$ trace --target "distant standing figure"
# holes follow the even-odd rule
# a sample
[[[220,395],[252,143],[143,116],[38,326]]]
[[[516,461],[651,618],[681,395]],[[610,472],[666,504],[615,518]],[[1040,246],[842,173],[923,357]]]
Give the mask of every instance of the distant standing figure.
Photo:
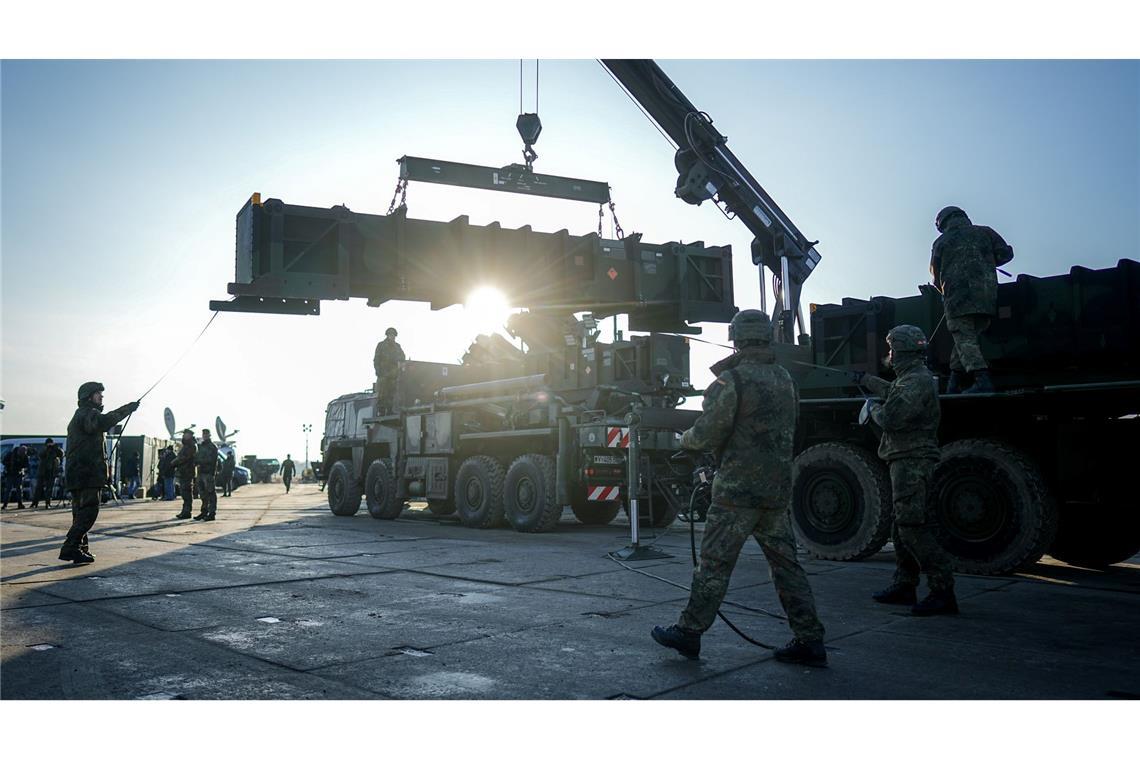
[[[393,412],[394,406],[394,398],[399,365],[406,357],[400,345],[396,342],[397,330],[390,326],[385,332],[386,338],[377,344],[374,354],[374,367],[376,375],[377,414],[389,414]]]
[[[22,497],[23,478],[30,464],[26,445],[21,444],[12,448],[4,456],[3,460],[4,470],[3,501],[1,509],[7,509],[12,489],[16,491],[18,504],[17,509],[25,509]]]
[[[197,482],[200,498],[202,503],[200,514],[196,516],[194,520],[211,521],[215,519],[217,507],[216,478],[218,451],[217,446],[211,441],[211,434],[209,429],[202,429],[202,441],[198,446],[195,461],[198,471]]]
[[[123,475],[127,482],[125,498],[134,499],[140,481],[139,474],[139,457],[137,453],[132,452],[125,463],[123,470]]]
[[[222,465],[221,478],[223,489],[223,497],[229,497],[232,493],[232,483],[236,462],[235,455],[232,449],[227,452],[226,457]]]
[[[195,472],[195,462],[197,451],[197,446],[193,435],[188,428],[183,433],[181,447],[176,457],[172,460],[171,465],[177,472],[182,501],[182,509],[175,519],[188,519],[192,517],[193,495]]]
[[[37,472],[37,482],[30,507],[35,509],[42,495],[45,502],[45,508],[50,509],[56,481],[62,458],[62,450],[52,437],[48,437],[39,454],[39,462]]]
[[[280,470],[285,487],[286,493],[289,493],[291,483],[296,471],[295,463],[291,459],[291,455],[287,453],[287,458],[281,465]]]
[[[920,616],[958,613],[951,559],[936,541],[931,525],[928,492],[931,475],[939,456],[937,434],[940,422],[940,406],[934,378],[924,363],[927,345],[927,338],[917,326],[899,325],[889,331],[886,339],[890,349],[888,359],[897,379],[892,383],[868,374],[861,383],[885,400],[871,407],[871,417],[883,432],[878,454],[889,466],[894,515],[893,536],[896,564],[893,582],[889,587],[872,595],[879,603],[910,605],[912,614]],[[930,592],[920,603],[915,599],[920,571],[927,575]]]
[[[168,501],[175,499],[174,486],[174,478],[175,470],[174,463],[176,456],[172,446],[168,445],[164,450],[159,460],[158,470],[162,491],[162,499]]]
[[[945,311],[945,321],[954,343],[950,359],[951,374],[946,388],[946,393],[993,393],[994,388],[987,364],[979,344],[979,337],[988,327],[997,310],[997,268],[1013,259],[1013,250],[996,231],[989,227],[972,224],[965,212],[956,206],[948,206],[940,211],[934,220],[940,236],[933,243],[930,267],[934,285],[942,292]]]
[[[109,473],[105,442],[105,433],[141,406],[138,401],[131,402],[106,414],[102,413],[104,385],[97,382],[87,382],[80,386],[78,393],[78,407],[69,424],[66,451],[65,486],[72,496],[72,510],[73,520],[60,552],[59,559],[80,564],[94,562],[94,556],[88,550],[88,533],[96,522],[99,512],[101,491],[109,482]]]

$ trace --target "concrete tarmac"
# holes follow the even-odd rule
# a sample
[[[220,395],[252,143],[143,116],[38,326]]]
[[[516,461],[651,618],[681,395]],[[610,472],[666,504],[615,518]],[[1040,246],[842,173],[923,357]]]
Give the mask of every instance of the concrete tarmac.
[[[79,567],[57,560],[70,509],[5,511],[0,519],[0,699],[879,699],[1103,699],[1140,698],[1140,557],[1102,572],[1072,567],[1045,558],[1028,572],[1005,578],[958,576],[959,616],[923,619],[871,601],[868,594],[888,584],[894,564],[890,549],[858,564],[804,559],[827,633],[829,669],[782,665],[717,621],[703,639],[701,660],[689,661],[651,641],[652,625],[675,623],[688,592],[617,565],[606,553],[628,544],[628,523],[584,527],[567,511],[557,531],[538,535],[463,528],[455,517],[437,518],[415,503],[396,521],[374,521],[363,507],[354,518],[334,517],[316,486],[264,484],[239,488],[231,498],[219,498],[218,519],[211,523],[174,520],[179,503],[138,500],[104,507],[90,541],[97,562]],[[781,613],[762,553],[751,543],[741,557],[727,598],[744,605]],[[688,526],[679,522],[663,533],[647,530],[642,538],[673,557],[630,565],[687,587],[691,577]],[[784,620],[726,605],[728,617],[755,639],[781,646],[791,637]]]

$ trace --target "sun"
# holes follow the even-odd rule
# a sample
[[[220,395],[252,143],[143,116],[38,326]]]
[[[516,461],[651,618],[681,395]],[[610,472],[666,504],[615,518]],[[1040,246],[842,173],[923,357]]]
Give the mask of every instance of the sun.
[[[498,289],[488,286],[480,286],[469,294],[463,306],[465,322],[479,334],[492,333],[501,330],[508,318],[516,309],[512,308],[504,294]]]

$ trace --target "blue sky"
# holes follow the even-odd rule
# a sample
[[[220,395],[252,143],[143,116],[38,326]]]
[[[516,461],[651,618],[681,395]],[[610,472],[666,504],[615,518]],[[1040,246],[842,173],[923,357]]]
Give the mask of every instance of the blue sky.
[[[74,407],[74,389],[87,378],[104,381],[112,406],[138,396],[181,354],[208,319],[207,300],[222,297],[233,275],[234,215],[252,191],[289,202],[383,213],[396,179],[395,159],[405,153],[489,165],[517,161],[518,60],[365,62],[5,61],[0,67],[0,220],[3,431],[61,433]],[[819,241],[824,261],[807,285],[804,300],[825,303],[847,296],[908,295],[925,279],[935,211],[952,202],[1001,232],[1016,250],[1011,272],[1049,276],[1074,266],[1103,267],[1140,254],[1140,68],[1136,61],[661,61],[666,72],[729,138],[732,149],[804,232]],[[328,303],[319,318],[223,314],[181,365],[154,391],[130,425],[137,433],[161,434],[163,406],[171,406],[180,424],[208,425],[218,413],[239,436],[242,453],[303,457],[302,422],[319,428],[328,399],[370,385],[372,347],[393,323],[410,358],[457,362],[470,339],[460,307],[433,313],[423,304]],[[738,306],[756,305],[759,296],[745,229],[707,206],[689,207],[673,197],[672,149],[594,61],[541,62],[539,170],[610,182],[623,226],[655,242],[701,240],[734,246]],[[585,233],[597,227],[595,206],[429,186],[409,188],[410,215],[443,221],[467,213],[473,222]],[[699,345],[693,351],[694,383],[708,382],[706,367],[724,351]],[[724,340],[723,326],[709,326],[705,338]],[[526,106],[530,110],[532,81],[529,61]]]

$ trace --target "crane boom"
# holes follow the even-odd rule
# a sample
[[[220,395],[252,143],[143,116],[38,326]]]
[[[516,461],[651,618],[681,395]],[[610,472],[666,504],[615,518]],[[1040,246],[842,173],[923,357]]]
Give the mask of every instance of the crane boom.
[[[675,161],[679,174],[675,193],[678,197],[695,206],[708,199],[722,205],[726,213],[740,219],[753,235],[752,261],[760,267],[761,294],[765,292],[763,267],[768,266],[780,283],[778,300],[773,311],[781,341],[792,343],[794,322],[797,316],[803,329],[803,319],[799,307],[801,288],[821,259],[815,247],[817,241],[811,241],[800,231],[727,146],[727,138],[716,129],[708,115],[698,110],[654,61],[642,59],[603,59],[601,63],[630,96],[677,146]]]

